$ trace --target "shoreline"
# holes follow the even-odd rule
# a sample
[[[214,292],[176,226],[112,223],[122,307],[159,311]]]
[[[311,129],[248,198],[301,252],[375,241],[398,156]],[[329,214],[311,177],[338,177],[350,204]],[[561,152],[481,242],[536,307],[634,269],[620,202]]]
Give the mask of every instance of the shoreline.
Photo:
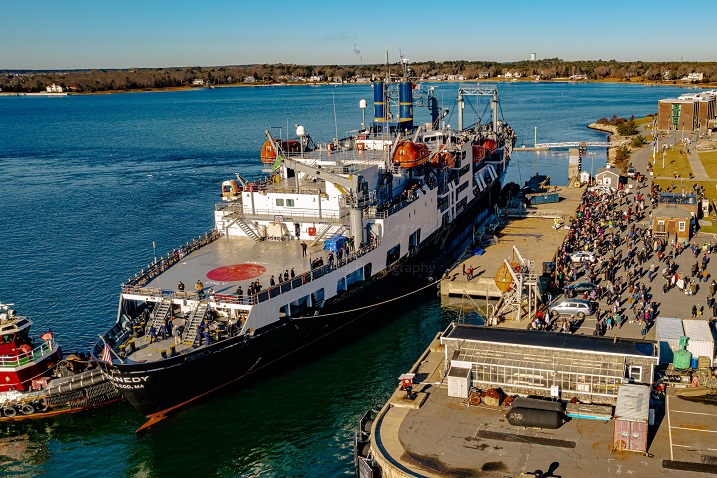
[[[698,84],[679,84],[670,82],[666,83],[661,81],[628,81],[616,79],[592,80],[572,80],[565,78],[538,80],[526,78],[512,79],[499,78],[460,80],[426,80],[418,81],[414,83],[428,83],[432,84],[449,83],[479,83],[593,83],[626,84],[649,87],[674,87],[692,89],[708,89],[717,88],[717,82]],[[106,90],[90,92],[79,92],[69,91],[57,94],[69,96],[134,93],[182,91],[222,88],[245,87],[309,86],[326,86],[331,85],[335,86],[352,85],[371,85],[370,82],[363,83],[351,82],[342,83],[324,81],[320,82],[289,82],[267,83],[242,83],[215,85],[211,87],[200,87],[188,85],[184,86],[157,88],[144,88],[113,90]],[[43,92],[8,92],[0,91],[0,96],[6,96],[47,95]]]

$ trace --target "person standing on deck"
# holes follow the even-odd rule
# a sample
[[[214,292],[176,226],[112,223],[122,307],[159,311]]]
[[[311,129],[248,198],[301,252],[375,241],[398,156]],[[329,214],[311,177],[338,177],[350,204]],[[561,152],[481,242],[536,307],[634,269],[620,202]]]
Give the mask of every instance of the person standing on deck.
[[[181,342],[181,336],[180,327],[173,327],[172,334],[174,338],[174,344],[178,346]]]
[[[303,240],[301,243],[302,252],[302,256],[305,257],[307,256],[307,245]]]
[[[153,343],[157,341],[156,330],[157,329],[153,326],[155,325],[151,325],[148,333],[149,337],[149,344]]]
[[[160,327],[160,335],[161,335],[163,340],[166,340],[167,336],[167,323],[165,319]]]
[[[183,292],[185,289],[185,287],[182,281],[179,281],[177,288],[178,291]]]
[[[203,298],[203,292],[204,288],[203,283],[199,280],[198,279],[195,285],[195,288],[199,297],[199,298]]]
[[[243,290],[241,286],[239,286],[236,291],[236,295],[237,295],[239,300],[241,301],[243,300],[243,296],[244,294]]]

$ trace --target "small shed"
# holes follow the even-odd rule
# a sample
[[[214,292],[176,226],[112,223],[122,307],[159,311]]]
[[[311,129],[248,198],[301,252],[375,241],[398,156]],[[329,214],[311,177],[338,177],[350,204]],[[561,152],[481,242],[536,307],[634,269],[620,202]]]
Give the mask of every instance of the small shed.
[[[647,449],[650,389],[646,386],[626,384],[619,387],[614,417],[614,428],[613,451],[632,451],[647,454]]]
[[[470,389],[471,377],[471,369],[452,366],[449,371],[448,376],[448,397],[468,398]]]
[[[666,205],[659,208],[653,212],[652,227],[653,236],[662,237],[667,237],[671,239],[685,240],[689,241],[691,237],[693,221],[693,217],[689,210],[679,206]]]
[[[683,319],[684,335],[690,338],[686,349],[693,354],[693,358],[704,356],[709,357],[711,367],[714,363],[714,338],[711,331],[710,326],[707,320],[699,319]]]
[[[679,348],[679,338],[684,335],[683,323],[681,319],[668,317],[658,317],[656,320],[656,333],[655,337],[658,347],[658,352],[659,364],[668,364],[672,362],[673,358],[673,352]]]
[[[601,168],[595,173],[596,184],[600,185],[609,186],[617,189],[622,182],[621,175],[618,169],[614,168],[604,167],[606,168]]]

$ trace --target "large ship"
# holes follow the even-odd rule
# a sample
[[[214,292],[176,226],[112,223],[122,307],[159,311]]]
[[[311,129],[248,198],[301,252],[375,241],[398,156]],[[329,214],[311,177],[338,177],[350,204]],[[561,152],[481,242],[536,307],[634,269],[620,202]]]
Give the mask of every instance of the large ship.
[[[416,293],[428,289],[472,238],[472,227],[493,215],[516,136],[507,124],[498,118],[499,104],[497,90],[458,88],[458,129],[445,125],[446,110],[439,108],[435,96],[415,85],[404,71],[403,77],[373,82],[374,123],[322,144],[314,141],[301,125],[296,127],[297,138],[283,138],[267,130],[260,156],[269,175],[265,180],[249,182],[239,174],[222,184],[222,202],[215,207],[213,231],[160,259],[122,285],[116,323],[91,350],[98,361],[109,347],[113,357],[101,365],[129,403],[150,418],[145,427],[163,418],[169,411],[259,371],[360,319],[368,320],[380,305],[414,299]],[[468,96],[489,99],[491,120],[463,128],[463,106]],[[413,106],[419,101],[430,109],[431,123],[413,125]]]
[[[78,353],[64,355],[51,330],[40,335],[39,340],[33,340],[29,333],[33,323],[30,318],[20,315],[8,304],[0,304],[0,422],[5,421],[46,417],[88,409],[117,401],[122,398],[114,386],[97,366],[97,362],[90,360],[87,354]]]

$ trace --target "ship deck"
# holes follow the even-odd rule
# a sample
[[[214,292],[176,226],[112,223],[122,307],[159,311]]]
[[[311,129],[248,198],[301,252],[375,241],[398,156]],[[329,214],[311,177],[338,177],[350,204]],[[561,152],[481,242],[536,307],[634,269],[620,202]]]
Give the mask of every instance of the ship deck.
[[[180,280],[184,283],[186,292],[195,292],[195,285],[198,279],[202,282],[206,291],[211,288],[218,294],[234,294],[240,285],[246,295],[249,284],[258,280],[263,287],[268,287],[273,274],[278,285],[278,274],[293,268],[297,276],[310,270],[310,258],[324,257],[326,253],[320,244],[307,248],[307,256],[302,257],[301,240],[279,241],[263,241],[256,243],[248,237],[236,236],[223,236],[213,242],[194,251],[181,259],[149,282],[146,287],[168,290],[176,290]],[[211,276],[221,276],[221,279],[212,279]],[[307,237],[306,243],[311,244]]]

